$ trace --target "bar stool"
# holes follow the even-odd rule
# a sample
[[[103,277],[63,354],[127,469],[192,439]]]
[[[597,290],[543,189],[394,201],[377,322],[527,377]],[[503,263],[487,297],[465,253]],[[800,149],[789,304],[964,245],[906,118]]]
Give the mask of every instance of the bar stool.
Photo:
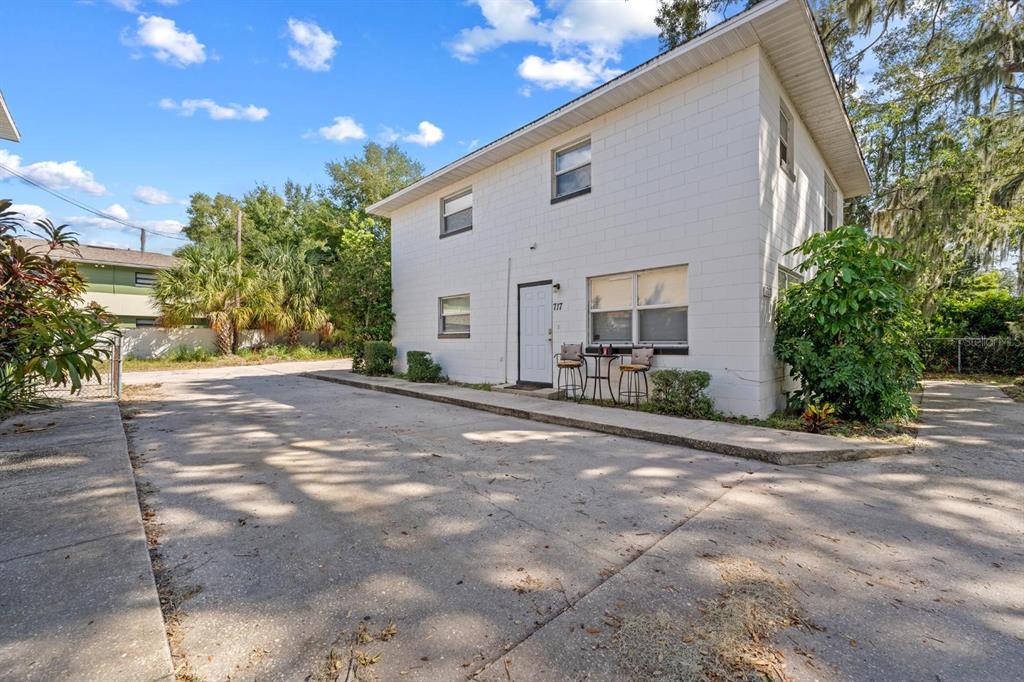
[[[632,350],[629,362],[620,364],[620,373],[618,389],[619,399],[628,404],[632,401],[638,409],[642,398],[646,401],[648,397],[648,386],[647,373],[651,367],[654,352],[654,348],[636,348]],[[622,391],[622,379],[626,377],[626,390]],[[643,384],[642,391],[640,382],[642,377]]]
[[[560,353],[555,354],[556,365],[558,370],[556,388],[567,397],[573,397],[577,402],[584,397],[586,388],[586,378],[583,369],[582,343],[578,344],[562,344]]]

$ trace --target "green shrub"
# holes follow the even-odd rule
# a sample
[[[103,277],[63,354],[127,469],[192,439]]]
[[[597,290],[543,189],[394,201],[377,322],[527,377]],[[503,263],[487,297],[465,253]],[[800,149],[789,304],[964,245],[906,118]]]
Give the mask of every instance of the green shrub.
[[[790,367],[791,374],[801,383],[796,396],[805,404],[831,403],[842,418],[877,422],[911,417],[914,411],[910,393],[920,379],[922,365],[914,335],[921,327],[920,314],[911,297],[911,266],[902,259],[903,246],[895,240],[869,235],[859,227],[849,226],[814,235],[792,251],[808,257],[797,268],[813,277],[782,292],[776,310],[777,331],[774,354]]]
[[[365,341],[356,339],[346,343],[346,348],[350,355],[352,360],[352,370],[356,372],[360,372],[364,371],[365,365]]]
[[[367,375],[374,376],[383,376],[393,374],[393,363],[397,353],[396,348],[388,342],[384,341],[366,341],[364,344],[364,370]]]
[[[409,381],[416,382],[436,383],[442,380],[441,374],[442,368],[439,364],[433,361],[429,352],[423,351],[407,351],[407,362],[408,368],[406,377]]]
[[[169,359],[174,362],[202,362],[210,360],[213,356],[211,352],[202,347],[176,346],[169,355]]]
[[[713,400],[704,393],[711,381],[711,375],[705,371],[669,369],[663,369],[650,372],[651,390],[650,399],[645,408],[654,412],[690,418],[709,419],[717,416]]]

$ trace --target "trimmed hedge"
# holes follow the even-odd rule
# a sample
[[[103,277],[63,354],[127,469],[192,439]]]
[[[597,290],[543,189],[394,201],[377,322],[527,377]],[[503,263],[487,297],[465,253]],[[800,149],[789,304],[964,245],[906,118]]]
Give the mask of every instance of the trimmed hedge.
[[[413,382],[436,383],[442,380],[442,367],[437,363],[432,360],[430,352],[412,350],[407,352],[407,362],[408,368],[406,377],[409,381]]]
[[[363,371],[370,376],[384,376],[393,374],[393,363],[397,353],[397,349],[387,341],[366,341],[363,345]]]
[[[694,370],[663,369],[650,372],[652,388],[649,402],[644,406],[647,410],[658,413],[700,419],[709,419],[717,416],[713,400],[704,393],[712,380],[708,372]]]

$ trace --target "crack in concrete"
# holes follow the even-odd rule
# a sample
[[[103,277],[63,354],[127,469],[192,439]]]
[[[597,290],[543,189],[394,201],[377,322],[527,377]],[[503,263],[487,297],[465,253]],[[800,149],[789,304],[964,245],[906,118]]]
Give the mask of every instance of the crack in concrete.
[[[466,679],[473,679],[493,664],[502,658],[511,654],[519,647],[562,615],[572,609],[591,594],[617,576],[634,563],[656,549],[660,543],[687,524],[738,487],[744,484],[745,479],[741,478],[733,486],[702,506],[692,514],[684,518],[661,535],[658,539],[604,577],[583,592],[574,600],[569,600],[568,595],[563,591],[562,593],[566,600],[567,605],[551,613],[548,618],[535,628],[503,650],[497,655],[485,661],[468,675]]]
[[[0,564],[2,564],[52,552],[69,549],[94,542],[119,536],[132,534],[134,531],[128,530],[107,534],[68,544],[40,550],[4,559],[0,559]]]

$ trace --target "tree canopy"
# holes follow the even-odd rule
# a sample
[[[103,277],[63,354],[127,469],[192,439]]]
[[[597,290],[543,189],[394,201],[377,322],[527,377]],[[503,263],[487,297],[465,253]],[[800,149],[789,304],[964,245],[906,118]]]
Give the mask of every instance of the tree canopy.
[[[421,177],[422,166],[397,147],[367,143],[360,154],[326,164],[329,183],[319,188],[287,181],[281,191],[261,183],[238,198],[224,194],[195,193],[191,196],[185,233],[194,243],[177,251],[182,264],[161,277],[155,294],[162,306],[164,324],[187,324],[203,318],[217,331],[223,352],[238,348],[238,331],[249,325],[284,334],[295,344],[301,331],[337,329],[349,340],[391,339],[390,221],[366,214],[366,207]],[[242,253],[235,249],[236,221],[240,212],[242,221]]]

